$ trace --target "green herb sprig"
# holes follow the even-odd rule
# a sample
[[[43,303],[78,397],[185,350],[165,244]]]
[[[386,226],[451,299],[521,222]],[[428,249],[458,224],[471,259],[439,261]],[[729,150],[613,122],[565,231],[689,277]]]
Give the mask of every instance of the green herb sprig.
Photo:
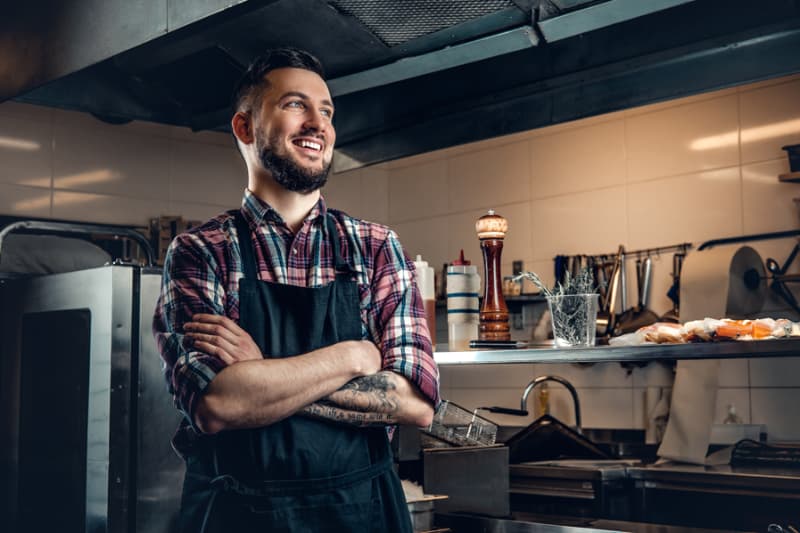
[[[579,294],[589,294],[596,293],[594,279],[591,269],[587,268],[582,268],[576,277],[572,277],[569,271],[566,272],[563,284],[559,281],[552,290],[547,287],[538,275],[534,272],[524,272],[518,275],[514,279],[515,281],[524,278],[530,280],[542,293],[545,297],[561,296]]]

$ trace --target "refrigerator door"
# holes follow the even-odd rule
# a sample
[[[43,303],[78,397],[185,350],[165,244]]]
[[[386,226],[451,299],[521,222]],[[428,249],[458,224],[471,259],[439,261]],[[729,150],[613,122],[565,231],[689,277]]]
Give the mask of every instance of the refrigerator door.
[[[160,371],[160,361],[150,330],[161,275],[142,272],[137,266],[107,266],[88,270],[28,278],[0,280],[0,490],[0,520],[13,531],[169,532],[177,512],[184,464],[171,449],[170,440],[179,420]]]
[[[112,470],[112,439],[126,441],[128,428],[130,361],[112,360],[120,353],[130,353],[130,345],[118,331],[130,331],[133,277],[133,268],[102,267],[83,271],[6,281],[3,290],[3,388],[10,387],[9,403],[2,406],[4,423],[10,428],[15,445],[3,462],[10,465],[13,475],[8,485],[11,522],[18,525],[15,531],[110,531],[109,510],[124,501],[127,484],[128,451],[124,449],[113,450],[114,466]]]

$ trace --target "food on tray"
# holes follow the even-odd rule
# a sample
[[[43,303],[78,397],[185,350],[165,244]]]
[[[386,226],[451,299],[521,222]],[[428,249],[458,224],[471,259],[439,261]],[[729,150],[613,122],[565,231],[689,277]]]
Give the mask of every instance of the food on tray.
[[[694,341],[708,341],[713,340],[718,327],[723,324],[722,320],[708,318],[705,319],[686,322],[683,326],[685,333],[685,341],[691,342]]]
[[[658,322],[651,325],[638,329],[643,333],[645,342],[664,343],[677,343],[684,342],[683,338],[684,334],[682,326],[679,324],[663,322]]]
[[[612,345],[632,345],[652,343],[662,344],[667,343],[675,344],[680,343],[719,341],[733,340],[745,341],[775,338],[800,337],[800,324],[784,319],[761,318],[752,320],[742,320],[705,318],[680,324],[659,322],[643,327],[633,333],[614,338],[608,342]]]

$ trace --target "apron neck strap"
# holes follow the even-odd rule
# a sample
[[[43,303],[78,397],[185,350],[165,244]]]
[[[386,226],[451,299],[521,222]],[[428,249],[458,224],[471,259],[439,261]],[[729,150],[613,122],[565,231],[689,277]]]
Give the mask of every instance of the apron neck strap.
[[[242,265],[243,274],[246,279],[257,279],[256,268],[256,260],[253,248],[250,229],[248,224],[240,210],[235,210],[234,216],[238,239]]]
[[[335,265],[335,269],[337,277],[352,273],[350,266],[346,263],[342,257],[340,247],[340,241],[333,215],[329,214],[326,217],[326,224],[329,237],[334,253]]]
[[[256,259],[253,247],[250,228],[248,224],[240,210],[235,210],[233,214],[237,231],[243,272],[246,279],[258,279],[256,271]],[[351,273],[351,268],[343,259],[341,255],[340,245],[338,232],[333,218],[330,214],[326,217],[326,223],[328,235],[334,252],[335,265],[335,269],[337,277]]]

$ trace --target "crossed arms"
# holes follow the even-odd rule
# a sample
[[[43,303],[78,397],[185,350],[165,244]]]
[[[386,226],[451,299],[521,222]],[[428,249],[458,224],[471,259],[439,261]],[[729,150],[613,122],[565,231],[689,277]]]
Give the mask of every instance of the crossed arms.
[[[381,355],[371,341],[346,341],[290,358],[264,359],[253,339],[233,321],[221,315],[198,314],[183,326],[185,334],[191,341],[194,349],[218,358],[228,364],[209,385],[198,401],[195,411],[195,423],[204,433],[215,433],[222,430],[257,427],[271,424],[296,413],[359,426],[397,424],[428,426],[434,413],[431,404],[408,379],[394,372],[381,370]]]

